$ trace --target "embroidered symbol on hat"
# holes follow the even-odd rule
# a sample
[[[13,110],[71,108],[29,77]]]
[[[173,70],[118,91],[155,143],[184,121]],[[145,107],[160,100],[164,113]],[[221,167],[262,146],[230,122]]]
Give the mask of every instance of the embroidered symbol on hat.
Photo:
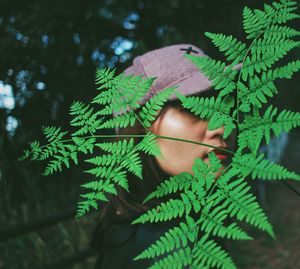
[[[186,51],[187,54],[190,54],[192,52],[198,54],[199,54],[199,52],[195,50],[192,50],[194,49],[190,46],[187,48],[180,48],[180,50],[185,51]]]

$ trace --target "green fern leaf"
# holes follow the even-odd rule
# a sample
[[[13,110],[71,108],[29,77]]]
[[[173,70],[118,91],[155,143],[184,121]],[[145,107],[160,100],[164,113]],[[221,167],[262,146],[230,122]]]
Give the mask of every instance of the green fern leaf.
[[[231,258],[226,251],[222,250],[220,246],[216,245],[218,244],[212,240],[208,240],[208,236],[204,235],[195,245],[192,253],[193,257],[192,268],[200,268],[204,265],[208,266],[208,268],[236,269],[236,267]]]
[[[136,118],[135,113],[132,111],[129,112],[124,114],[122,114],[106,121],[100,125],[100,128],[124,128],[128,127],[128,125],[132,126],[135,124]]]
[[[203,119],[209,120],[208,130],[213,130],[220,127],[224,124],[224,132],[223,136],[225,140],[231,133],[235,129],[234,118],[230,116],[230,111],[234,105],[234,99],[229,96],[223,97],[218,96],[218,97],[215,101],[215,97],[208,98],[200,97],[187,97],[179,93],[175,93],[181,102],[183,107],[189,110],[197,116]]]
[[[168,99],[168,97],[172,94],[175,89],[175,87],[170,87],[172,88],[167,88],[160,92],[149,100],[145,104],[140,112],[140,115],[141,119],[146,127],[150,127],[151,126],[151,122],[155,120],[155,116],[157,115],[158,110],[160,110],[164,104]]]
[[[104,181],[104,180],[101,179],[96,181],[95,180],[81,185],[82,187],[93,190],[98,192],[102,192],[109,193],[117,195],[117,193],[114,184],[110,183],[109,179]]]
[[[257,38],[273,26],[277,24],[281,24],[294,19],[299,18],[299,15],[292,13],[290,13],[296,9],[295,5],[297,5],[296,2],[288,1],[280,1],[280,3],[272,2],[272,6],[265,4],[263,11],[257,9],[253,10],[247,7],[244,8],[243,13],[243,24],[245,32],[248,34],[246,38],[251,39]]]
[[[47,127],[43,127],[43,132],[45,136],[49,143],[54,142],[60,141],[68,132],[62,132],[60,127],[53,127],[45,126]]]
[[[136,147],[137,150],[140,150],[148,154],[149,155],[151,155],[163,158],[160,148],[155,138],[157,137],[153,134],[154,133],[148,132],[147,133],[143,139]]]
[[[84,198],[86,200],[80,201],[78,204],[76,217],[80,217],[84,215],[89,211],[90,211],[90,207],[92,207],[96,209],[98,209],[98,206],[97,201],[100,201],[107,202],[108,200],[105,195],[101,192],[96,192],[98,193],[92,192],[91,193],[81,194],[80,196]]]
[[[191,249],[187,247],[173,253],[161,259],[153,264],[152,266],[148,267],[148,269],[180,269],[184,268],[190,264],[191,264],[192,260]]]
[[[133,149],[133,150],[125,155],[122,161],[121,163],[120,161],[120,167],[123,167],[127,169],[141,179],[142,179],[142,162],[141,160],[138,152],[136,152],[136,149]]]
[[[176,227],[170,229],[166,232],[154,243],[150,246],[138,256],[134,258],[134,260],[149,259],[157,257],[165,254],[172,251],[177,250],[188,245],[188,242],[195,242],[197,234],[197,227],[195,221],[191,217],[187,216],[187,222],[182,222]]]
[[[109,155],[104,155],[98,156],[91,158],[85,160],[85,162],[88,162],[93,164],[97,166],[103,166],[101,165],[108,166],[112,166],[121,161],[122,158],[120,156],[113,154],[115,155],[107,154]]]
[[[252,152],[256,152],[263,137],[265,137],[267,144],[269,143],[270,139],[270,134],[272,129],[277,137],[283,131],[287,132],[293,128],[300,126],[300,113],[286,110],[281,111],[277,116],[276,120],[274,122],[273,119],[277,113],[277,108],[273,108],[272,104],[267,109],[263,117],[261,117],[258,115],[250,116],[246,116],[244,121],[240,125],[240,133],[238,138],[239,148],[242,149],[246,147],[250,148]]]
[[[212,81],[211,86],[216,90],[221,90],[219,94],[221,97],[226,95],[232,92],[236,88],[236,84],[234,80],[238,71],[231,66],[225,68],[225,64],[220,61],[216,61],[206,56],[201,57],[187,54],[186,57],[192,61],[195,65],[197,67]]]
[[[256,197],[250,192],[250,186],[242,179],[232,181],[231,183],[222,184],[221,182],[217,181],[217,183],[220,189],[216,190],[218,191],[212,195],[212,198],[217,199],[220,203],[223,199],[223,205],[227,207],[227,211],[230,217],[236,216],[237,219],[241,221],[245,220],[248,223],[262,230],[267,232],[271,237],[275,237],[272,226],[269,222],[267,217],[263,210],[260,206],[256,201]]]
[[[134,139],[132,138],[130,138],[128,142],[126,139],[116,142],[112,142],[98,143],[94,145],[99,148],[110,153],[113,153],[117,155],[124,155],[129,152],[130,152],[134,145]]]
[[[225,52],[225,55],[227,59],[227,61],[232,61],[232,65],[236,64],[241,62],[245,56],[246,52],[246,45],[243,43],[239,41],[232,36],[227,36],[223,34],[216,34],[208,32],[203,33],[212,40],[213,44],[217,47],[218,47],[221,52]]]
[[[96,77],[95,81],[97,85],[101,85],[96,89],[100,90],[108,88],[114,88],[116,83],[119,80],[115,78],[115,73],[116,69],[112,69],[104,68],[102,69],[97,69],[96,72]]]
[[[91,134],[95,133],[104,118],[98,119],[97,120],[98,113],[94,113],[94,108],[90,108],[90,106],[77,101],[78,102],[73,102],[70,108],[70,112],[69,114],[74,116],[73,120],[70,123],[71,126],[77,126],[81,127],[79,130],[72,134],[72,136],[81,136],[89,133]]]
[[[264,154],[260,154],[257,158],[252,154],[246,154],[242,155],[238,155],[234,156],[232,164],[233,169],[239,170],[242,176],[245,177],[251,174],[252,178],[255,179],[257,178],[269,180],[274,180],[289,179],[300,180],[300,176],[293,172],[288,171],[287,169],[278,164],[270,162],[271,161],[264,159]]]
[[[229,239],[240,240],[247,240],[254,239],[246,234],[242,229],[238,227],[236,223],[233,223],[228,226],[224,226],[223,223],[228,215],[227,210],[225,210],[226,205],[222,204],[212,209],[212,207],[215,203],[215,200],[209,199],[213,201],[207,201],[201,212],[201,216],[199,222],[202,231],[206,233],[210,233],[214,236],[225,237]]]
[[[273,25],[269,27],[271,28],[266,29],[266,30],[264,33],[264,38],[267,39],[275,39],[279,38],[281,39],[295,37],[300,35],[300,32],[290,27],[277,25]]]
[[[169,178],[169,179],[162,182],[156,189],[156,190],[151,193],[145,198],[144,203],[145,203],[154,198],[159,198],[165,196],[169,194],[179,192],[177,191],[187,190],[189,189],[192,183],[193,176],[189,173],[185,172],[183,172],[179,174]]]

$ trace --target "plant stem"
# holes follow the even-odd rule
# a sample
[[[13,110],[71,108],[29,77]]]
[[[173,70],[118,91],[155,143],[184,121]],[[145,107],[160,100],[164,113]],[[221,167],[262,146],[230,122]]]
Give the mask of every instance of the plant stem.
[[[216,146],[200,142],[191,140],[189,140],[178,138],[173,137],[156,135],[153,133],[157,139],[158,138],[167,139],[172,140],[190,143],[199,145],[213,148],[218,149],[225,152],[232,154],[236,153],[235,152],[224,148],[220,148]],[[94,135],[82,137],[79,137],[84,139],[93,138],[104,138],[121,137],[125,137],[123,138],[130,137],[144,137],[147,135],[141,134],[132,134],[128,135]],[[73,141],[72,139],[69,139],[65,140],[61,140],[60,142],[64,143],[65,142],[69,142]],[[39,147],[42,148],[43,148],[49,145],[50,144],[46,144],[46,145]]]

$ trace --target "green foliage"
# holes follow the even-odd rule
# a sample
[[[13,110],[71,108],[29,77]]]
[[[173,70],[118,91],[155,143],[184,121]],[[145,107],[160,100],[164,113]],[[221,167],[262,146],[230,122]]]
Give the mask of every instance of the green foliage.
[[[157,115],[157,110],[160,110],[169,97],[173,92],[175,88],[171,87],[164,90],[165,91],[160,92],[148,101],[147,101],[140,114],[141,119],[146,127],[150,127],[151,123],[150,122],[155,120],[155,116]]]
[[[228,96],[224,98],[219,97],[215,100],[214,96],[210,98],[190,97],[186,97],[180,93],[176,93],[176,95],[181,102],[183,107],[189,110],[203,119],[209,120],[208,130],[213,130],[220,127],[224,124],[224,133],[223,137],[226,138],[230,135],[236,126],[234,125],[235,118],[231,117],[230,111],[234,105],[234,99]]]
[[[116,185],[129,192],[127,174],[131,173],[142,179],[142,164],[139,153],[163,157],[156,140],[156,135],[148,131],[140,142],[135,144],[133,139],[111,142],[98,143],[98,138],[107,137],[96,132],[108,128],[123,128],[134,125],[137,119],[146,127],[150,127],[160,109],[167,101],[170,95],[174,93],[181,102],[183,107],[189,110],[201,119],[209,121],[209,131],[224,126],[224,138],[228,137],[234,129],[238,130],[238,147],[229,166],[224,169],[213,151],[209,155],[209,162],[205,163],[202,159],[196,158],[192,168],[193,173],[184,172],[166,179],[158,185],[154,191],[145,198],[144,203],[156,199],[162,199],[161,203],[136,218],[131,224],[162,222],[173,220],[180,220],[179,224],[165,232],[159,239],[137,256],[134,260],[149,259],[155,262],[149,268],[236,268],[229,254],[216,243],[215,236],[231,240],[252,240],[251,236],[239,226],[243,221],[276,238],[267,216],[252,193],[246,178],[269,180],[282,180],[289,179],[300,180],[300,176],[275,163],[265,160],[263,154],[258,154],[259,146],[264,138],[267,145],[273,132],[276,137],[283,131],[287,132],[300,125],[300,113],[284,110],[280,112],[271,105],[267,106],[263,116],[260,111],[278,91],[275,85],[277,79],[290,79],[300,68],[300,60],[293,61],[284,66],[271,68],[290,51],[299,46],[299,41],[291,39],[300,35],[298,31],[283,24],[300,16],[295,13],[298,4],[294,1],[280,0],[269,5],[265,4],[263,10],[243,8],[243,25],[247,40],[242,42],[230,35],[208,33],[204,33],[225,56],[228,64],[210,58],[186,55],[212,82],[212,86],[219,93],[217,98],[186,97],[172,87],[160,92],[140,107],[139,103],[152,85],[154,78],[120,74],[116,75],[114,70],[105,69],[97,70],[96,83],[100,92],[88,105],[76,101],[71,105],[70,114],[73,118],[69,124],[78,129],[70,134],[70,139],[63,138],[69,133],[55,127],[45,127],[43,130],[47,144],[42,147],[39,141],[31,142],[21,159],[29,158],[40,161],[51,158],[43,174],[48,175],[70,166],[70,161],[78,163],[78,153],[86,155],[84,161],[92,167],[85,172],[93,178],[81,186],[89,192],[82,194],[78,206],[77,216],[83,216],[93,208],[98,209],[98,202],[108,202],[107,194],[117,195]],[[105,115],[115,114],[115,118],[105,120]],[[95,149],[105,151],[101,156],[97,155]],[[139,114],[134,111],[141,107]]]

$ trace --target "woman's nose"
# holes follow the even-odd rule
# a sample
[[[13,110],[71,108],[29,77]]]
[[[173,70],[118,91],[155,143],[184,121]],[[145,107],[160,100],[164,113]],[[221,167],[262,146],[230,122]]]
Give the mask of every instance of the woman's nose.
[[[222,126],[213,130],[209,130],[207,127],[207,136],[212,137],[218,136],[223,137],[224,131],[224,126]]]

